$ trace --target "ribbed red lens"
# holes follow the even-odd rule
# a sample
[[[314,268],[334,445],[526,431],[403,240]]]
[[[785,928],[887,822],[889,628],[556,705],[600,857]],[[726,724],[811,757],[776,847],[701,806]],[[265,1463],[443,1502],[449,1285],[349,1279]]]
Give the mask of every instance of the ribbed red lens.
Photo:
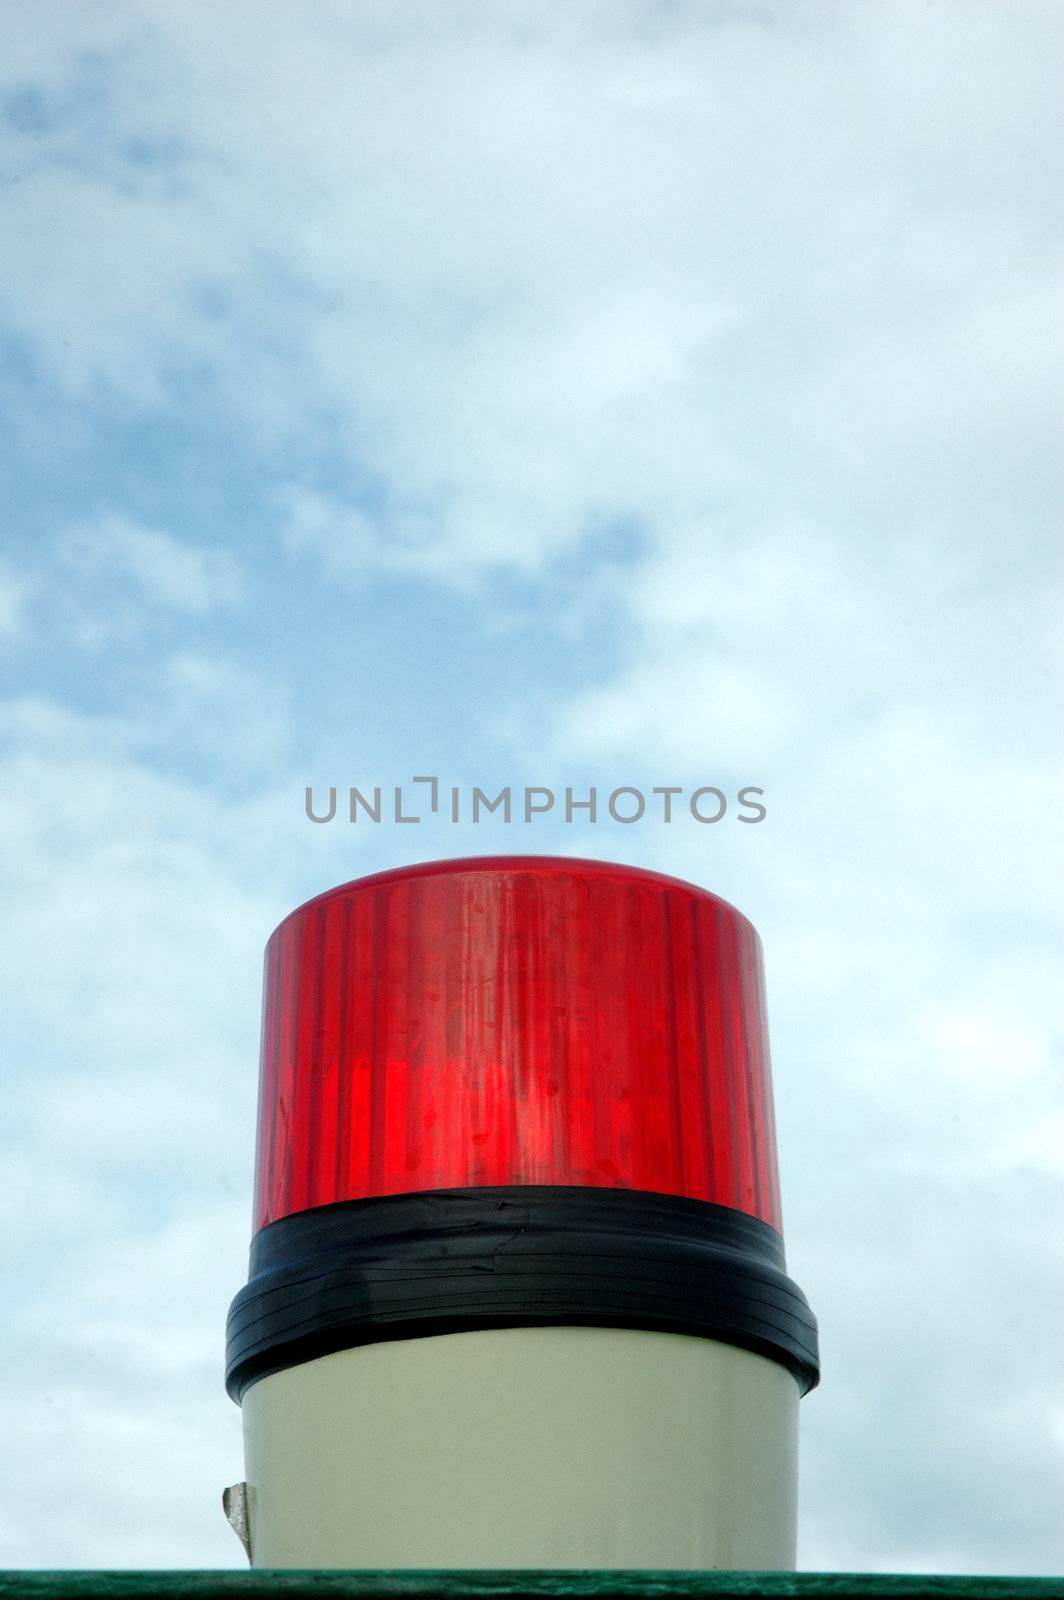
[[[701,888],[655,873],[602,862],[551,857],[486,857],[431,863],[374,875],[331,890],[293,912],[275,931],[267,947],[256,1191],[257,1227],[300,1210],[345,1200],[434,1189],[528,1184],[616,1187],[692,1197],[732,1207],[781,1228],[759,939],[737,910]]]

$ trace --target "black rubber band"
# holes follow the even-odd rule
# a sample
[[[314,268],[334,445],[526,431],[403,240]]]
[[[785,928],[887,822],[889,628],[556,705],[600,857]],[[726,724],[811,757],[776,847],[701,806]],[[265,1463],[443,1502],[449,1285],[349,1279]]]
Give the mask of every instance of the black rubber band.
[[[734,1209],[689,1198],[622,1189],[566,1186],[508,1186],[429,1191],[345,1202],[303,1211],[274,1222],[257,1234],[252,1245],[249,1283],[235,1298],[228,1318],[226,1388],[236,1401],[257,1378],[316,1357],[366,1343],[480,1329],[548,1325],[610,1326],[698,1335],[755,1351],[786,1366],[805,1394],[820,1378],[816,1322],[801,1291],[786,1275],[782,1238],[771,1226]]]

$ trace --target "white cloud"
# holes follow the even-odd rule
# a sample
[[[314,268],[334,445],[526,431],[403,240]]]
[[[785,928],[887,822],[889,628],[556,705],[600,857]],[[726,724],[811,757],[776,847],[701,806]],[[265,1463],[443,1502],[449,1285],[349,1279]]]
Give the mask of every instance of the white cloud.
[[[13,640],[22,636],[25,631],[27,606],[38,587],[34,579],[0,562],[0,638]]]
[[[354,843],[320,839],[320,830],[292,831],[302,791],[281,779],[228,801],[208,782],[167,776],[153,762],[168,712],[146,685],[145,703],[121,717],[90,716],[40,698],[0,703],[1,961],[6,1002],[0,1032],[5,1082],[0,1205],[11,1273],[3,1310],[9,1447],[19,1467],[9,1486],[0,1534],[3,1562],[15,1566],[241,1566],[242,1552],[220,1513],[220,1489],[241,1476],[239,1412],[223,1393],[224,1317],[246,1274],[258,1051],[259,990],[264,942],[277,921],[314,886],[343,877]]]
[[[2,762],[3,902],[5,1108],[3,1209],[14,1277],[5,1304],[5,1347],[10,1357],[9,1428],[19,1472],[11,1482],[1,1535],[9,1565],[182,1564],[188,1520],[201,1526],[201,1546],[218,1565],[236,1559],[210,1513],[226,1470],[239,1477],[239,1438],[219,1402],[221,1333],[227,1301],[244,1270],[256,1053],[255,1024],[261,945],[280,907],[242,873],[215,798],[149,772],[133,751],[136,729],[23,705],[7,725],[16,735]]]
[[[350,576],[382,565],[384,560],[383,542],[372,520],[363,512],[353,507],[345,507],[334,498],[305,488],[294,487],[278,496],[278,503],[284,522],[283,543],[290,553],[300,555],[311,552],[330,575]]]
[[[166,743],[177,743],[185,754],[228,774],[263,776],[285,765],[290,739],[290,692],[282,670],[253,670],[221,655],[185,649],[176,652],[162,664],[162,687],[166,702]]]
[[[244,1558],[220,1511],[221,1488],[243,1475],[239,1412],[221,1393],[224,1313],[243,1268],[248,1221],[246,1199],[217,1195],[214,1175],[197,1194],[177,1204],[161,1223],[128,1217],[115,1226],[98,1192],[82,1176],[78,1190],[81,1214],[66,1232],[67,1250],[60,1260],[41,1247],[47,1235],[34,1236],[30,1292],[7,1323],[14,1389],[7,1409],[10,1446],[20,1468],[9,1484],[0,1543],[5,1562],[16,1567],[107,1565],[153,1568],[188,1565],[188,1527],[195,1526],[202,1559],[211,1566],[240,1566]],[[37,1170],[31,1216],[42,1184]]]
[[[108,514],[93,522],[68,528],[60,538],[60,552],[75,568],[93,577],[114,575],[129,580],[145,601],[152,605],[192,616],[202,616],[215,609],[241,603],[244,597],[244,582],[240,564],[227,550],[195,545],[159,529],[146,527],[118,514]]]
[[[871,530],[911,516],[909,498],[979,514],[986,491],[1050,440],[1057,258],[1052,187],[1055,111],[1044,72],[1060,17],[1034,4],[1007,20],[993,4],[949,6],[672,15],[668,24],[640,6],[611,21],[596,7],[575,7],[570,21],[465,8],[400,27],[385,9],[257,14],[254,60],[246,54],[247,13],[194,5],[150,19],[119,11],[100,34],[90,14],[49,31],[35,49],[36,72],[57,107],[43,130],[8,133],[22,181],[12,199],[9,311],[58,379],[89,399],[99,383],[148,407],[162,403],[169,373],[201,372],[266,449],[281,448],[326,416],[384,489],[393,526],[432,522],[411,561],[444,577],[461,567],[533,572],[584,535],[589,515],[618,510],[642,517],[663,543],[706,504],[742,505],[745,515],[857,516]],[[80,29],[124,65],[80,94],[70,60]],[[76,273],[53,270],[75,228],[80,239]],[[338,61],[352,92],[335,92]]]

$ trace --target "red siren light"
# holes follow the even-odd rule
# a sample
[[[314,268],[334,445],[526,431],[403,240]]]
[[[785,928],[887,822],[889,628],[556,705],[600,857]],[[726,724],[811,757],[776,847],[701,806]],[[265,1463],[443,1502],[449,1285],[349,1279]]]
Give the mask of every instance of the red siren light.
[[[295,910],[274,932],[266,952],[255,1226],[339,1202],[425,1191],[523,1185],[626,1189],[711,1202],[781,1227],[760,941],[754,928],[733,906],[697,886],[651,871],[592,860],[517,855],[447,860],[382,872],[332,889]]]
[[[273,932],[266,953],[254,1228],[247,1281],[229,1306],[225,1387],[243,1409],[248,1549],[253,1565],[273,1568],[684,1570],[793,1568],[795,1557],[798,1402],[820,1381],[817,1320],[787,1268],[781,1227],[760,942],[745,916],[703,888],[654,872],[596,860],[520,855],[438,861],[375,874],[328,891],[297,909]]]

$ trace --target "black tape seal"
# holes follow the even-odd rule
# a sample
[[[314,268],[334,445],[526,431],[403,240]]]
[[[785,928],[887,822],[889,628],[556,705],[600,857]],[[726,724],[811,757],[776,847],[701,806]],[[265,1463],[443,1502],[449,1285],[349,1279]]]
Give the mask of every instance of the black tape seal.
[[[360,1344],[482,1329],[551,1325],[590,1325],[662,1331],[701,1336],[752,1350],[787,1367],[805,1394],[819,1382],[817,1326],[803,1293],[786,1275],[782,1238],[774,1228],[738,1210],[695,1199],[615,1188],[522,1185],[426,1191],[336,1203],[292,1214],[261,1229],[252,1243],[249,1282],[232,1303],[227,1326],[226,1388],[237,1402],[251,1383],[270,1373]]]

